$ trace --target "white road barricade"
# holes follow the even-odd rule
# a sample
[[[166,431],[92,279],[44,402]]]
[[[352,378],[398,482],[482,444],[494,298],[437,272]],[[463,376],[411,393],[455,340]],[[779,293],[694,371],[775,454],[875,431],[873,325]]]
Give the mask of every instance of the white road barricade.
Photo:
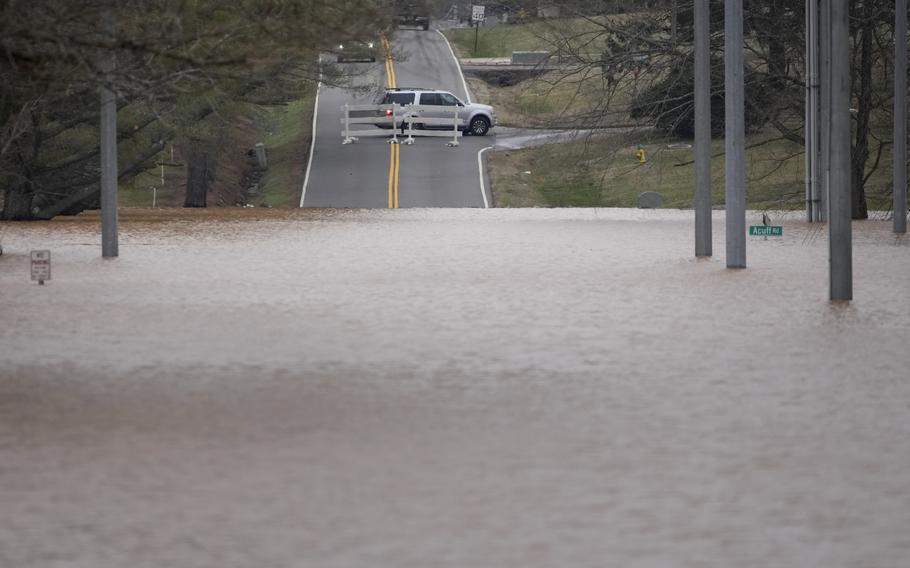
[[[402,115],[401,106],[396,104],[390,105],[352,105],[346,104],[340,108],[345,113],[341,119],[343,144],[350,144],[362,137],[388,137],[391,131],[392,138],[389,142],[397,143],[397,127],[400,127]],[[368,128],[352,129],[352,125],[372,125]],[[375,126],[386,125],[385,129],[375,128]]]
[[[455,147],[459,146],[458,138],[462,135],[459,115],[460,107],[421,105],[352,105],[346,104],[341,108],[345,115],[341,119],[343,144],[350,144],[362,137],[389,137],[389,143],[398,143],[399,128],[402,136],[407,132],[407,137],[403,142],[410,145],[414,143],[414,137],[449,137],[453,139],[446,145]],[[354,129],[352,125],[372,125],[372,128]]]

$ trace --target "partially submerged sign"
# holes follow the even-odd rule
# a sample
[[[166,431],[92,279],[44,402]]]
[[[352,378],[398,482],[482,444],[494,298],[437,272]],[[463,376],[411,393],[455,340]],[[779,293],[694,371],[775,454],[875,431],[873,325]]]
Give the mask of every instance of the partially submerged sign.
[[[770,225],[766,226],[749,226],[749,236],[782,236],[783,232],[782,226],[773,226]]]
[[[31,268],[31,280],[39,282],[39,285],[43,285],[45,280],[51,280],[51,259],[49,250],[36,250],[30,252]]]

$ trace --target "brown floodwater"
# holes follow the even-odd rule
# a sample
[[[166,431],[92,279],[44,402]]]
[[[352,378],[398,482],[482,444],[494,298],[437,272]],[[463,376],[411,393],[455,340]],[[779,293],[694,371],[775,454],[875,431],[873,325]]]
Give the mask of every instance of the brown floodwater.
[[[802,223],[798,214],[780,217],[784,237],[748,238],[748,270],[724,269],[723,212],[715,213],[714,259],[692,259],[692,212],[592,209],[491,210],[291,211],[123,211],[119,259],[101,260],[98,215],[0,226],[0,543],[0,567],[156,568],[529,567],[906,568],[910,560],[910,241],[892,236],[888,221],[854,223],[855,301],[844,306],[827,302],[827,229]],[[29,281],[29,252],[50,249],[53,279],[43,287]]]

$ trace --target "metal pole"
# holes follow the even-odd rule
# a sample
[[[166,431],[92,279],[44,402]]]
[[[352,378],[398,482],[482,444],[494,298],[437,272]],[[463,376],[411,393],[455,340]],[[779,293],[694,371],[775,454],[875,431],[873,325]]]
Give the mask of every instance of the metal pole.
[[[806,220],[810,223],[815,220],[812,209],[812,157],[812,140],[814,131],[812,121],[812,53],[812,44],[813,40],[812,33],[812,0],[806,0],[806,101],[804,106],[805,118],[803,122],[803,138],[805,138],[806,155],[805,164],[806,204]]]
[[[744,57],[743,34],[743,0],[728,0],[724,3],[725,17],[725,187],[726,211],[726,267],[731,268],[746,268],[745,220],[744,127]]]
[[[694,91],[695,119],[695,253],[697,257],[712,257],[712,216],[711,175],[711,133],[710,92],[711,88],[709,34],[709,0],[695,0],[694,8],[695,34],[695,86]]]
[[[895,0],[895,41],[894,124],[893,167],[893,231],[900,234],[907,233],[907,181],[906,177],[907,153],[907,0]]]
[[[117,121],[116,96],[111,83],[115,62],[112,45],[112,51],[104,65],[105,74],[100,91],[100,143],[102,234],[102,256],[106,258],[119,256],[118,232]],[[115,31],[113,11],[110,6],[102,10],[102,29],[106,39],[113,43]]]
[[[819,186],[818,172],[819,162],[819,134],[818,130],[819,122],[819,89],[818,63],[819,59],[818,18],[818,0],[806,0],[806,93],[804,134],[805,140],[805,164],[806,206],[807,222],[815,222],[821,220],[818,212]]]
[[[852,252],[850,160],[851,156],[850,91],[850,50],[849,39],[848,0],[830,0],[831,12],[830,54],[831,68],[830,79],[829,134],[830,155],[829,200],[829,230],[830,300],[852,300]]]
[[[820,76],[819,91],[819,112],[817,116],[820,140],[817,154],[818,158],[818,177],[816,211],[817,220],[824,223],[828,217],[828,205],[830,170],[830,123],[828,119],[830,112],[831,35],[830,0],[819,0],[820,13],[819,18],[819,72]]]

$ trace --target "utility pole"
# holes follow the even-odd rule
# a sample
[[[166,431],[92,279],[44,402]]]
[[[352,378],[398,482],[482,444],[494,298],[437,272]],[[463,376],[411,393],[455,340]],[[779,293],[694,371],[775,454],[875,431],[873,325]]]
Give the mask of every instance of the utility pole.
[[[893,153],[893,233],[903,234],[907,233],[907,180],[906,176],[907,154],[907,0],[895,0],[895,30],[894,34],[895,52],[894,60],[895,66],[894,73],[895,77]]]
[[[830,72],[828,76],[830,99],[828,111],[830,159],[829,168],[829,221],[830,300],[852,300],[852,249],[850,161],[851,157],[850,90],[850,57],[848,0],[829,0],[830,14]]]
[[[725,182],[726,218],[726,268],[746,268],[745,220],[744,125],[744,57],[743,34],[743,0],[726,0],[724,4],[725,16]]]
[[[819,59],[818,0],[806,0],[806,58],[807,64],[806,85],[805,122],[804,132],[805,146],[806,220],[811,223],[822,220],[819,211],[819,142]]]
[[[711,88],[710,57],[709,0],[695,0],[694,4],[695,82],[694,80],[695,145],[695,257],[712,257],[712,206],[711,183],[711,131],[710,92]]]
[[[117,117],[116,98],[112,83],[115,60],[114,50],[115,26],[112,4],[108,4],[101,12],[101,26],[106,44],[110,43],[111,53],[104,56],[102,84],[100,91],[100,144],[101,178],[102,241],[102,257],[109,258],[119,256],[118,221]]]
[[[820,77],[819,92],[819,131],[820,141],[818,151],[818,178],[816,210],[817,221],[824,222],[828,219],[829,200],[830,160],[830,123],[828,119],[830,112],[830,98],[831,48],[831,29],[830,6],[831,0],[819,0],[819,73]]]

